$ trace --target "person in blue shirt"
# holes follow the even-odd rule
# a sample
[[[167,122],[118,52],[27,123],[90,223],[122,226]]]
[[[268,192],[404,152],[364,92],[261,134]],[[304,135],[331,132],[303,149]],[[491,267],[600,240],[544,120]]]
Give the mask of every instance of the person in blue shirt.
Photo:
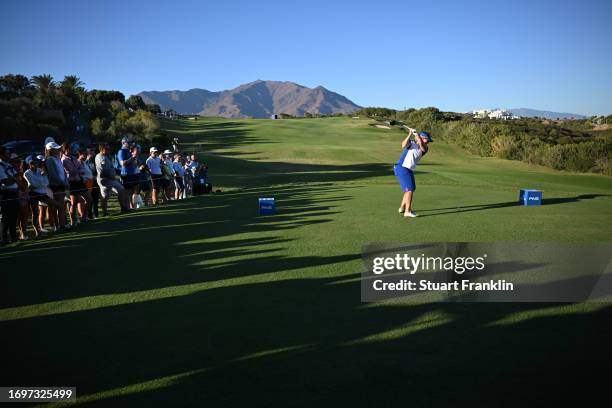
[[[130,197],[130,202],[131,208],[135,208],[134,202],[137,200],[137,188],[140,182],[138,174],[138,154],[136,149],[132,149],[132,143],[128,137],[124,136],[121,140],[122,147],[117,154],[118,163],[120,167],[120,172],[121,180],[127,195]]]
[[[187,171],[188,169],[191,173],[192,177],[195,178],[199,170],[200,165],[201,164],[197,161],[195,153],[190,156],[190,160],[187,166]]]
[[[185,185],[184,177],[186,172],[184,165],[184,162],[180,153],[174,153],[174,159],[173,164],[175,184],[175,200],[184,199]]]
[[[413,194],[416,189],[416,185],[413,172],[418,162],[428,151],[428,145],[432,140],[431,135],[427,132],[421,132],[417,133],[414,129],[408,128],[409,133],[403,141],[402,146],[403,152],[394,168],[394,172],[399,182],[403,193],[401,204],[398,213],[404,213],[404,217],[417,217],[417,214],[412,211],[412,206]],[[414,140],[409,139],[414,135]]]

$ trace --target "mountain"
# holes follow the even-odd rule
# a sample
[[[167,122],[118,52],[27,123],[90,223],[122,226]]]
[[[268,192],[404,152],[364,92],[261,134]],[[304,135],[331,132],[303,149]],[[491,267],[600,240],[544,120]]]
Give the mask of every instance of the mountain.
[[[302,116],[307,112],[314,114],[322,114],[349,113],[361,108],[345,97],[321,86],[310,88],[290,82],[256,80],[229,90],[214,92],[198,88],[185,91],[146,91],[138,94],[147,104],[158,103],[163,110],[172,109],[181,114],[199,114],[203,116],[218,116],[232,118],[242,118],[246,117],[261,118],[267,118],[274,114],[284,113],[296,116]]]
[[[509,112],[515,115],[523,117],[538,117],[552,120],[561,119],[583,119],[587,116],[577,114],[569,113],[564,113],[538,110],[526,108],[517,108],[515,109],[508,109]]]

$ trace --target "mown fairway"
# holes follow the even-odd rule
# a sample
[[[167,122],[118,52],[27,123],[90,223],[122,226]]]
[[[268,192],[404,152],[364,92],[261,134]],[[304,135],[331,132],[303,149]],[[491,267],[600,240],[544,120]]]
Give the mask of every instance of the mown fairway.
[[[605,378],[597,376],[597,368],[609,368],[612,308],[607,304],[409,304],[401,302],[361,304],[359,286],[361,245],[372,242],[469,241],[608,241],[612,239],[612,178],[556,172],[515,162],[469,156],[452,145],[435,142],[418,169],[414,207],[421,217],[407,220],[397,214],[401,193],[390,167],[399,157],[402,134],[395,130],[373,129],[363,120],[332,118],[303,120],[237,120],[205,119],[164,123],[167,130],[179,136],[185,153],[194,151],[209,164],[212,183],[223,192],[103,220],[68,233],[0,250],[2,285],[0,320],[4,350],[2,385],[76,385],[82,406],[309,406],[334,402],[338,406],[378,406],[402,399],[411,406],[465,403],[512,405],[518,400],[549,401],[576,392],[577,379],[589,381],[594,388]],[[543,189],[544,206],[528,208],[515,205],[520,187]],[[265,217],[257,216],[257,197],[276,196],[278,215]]]

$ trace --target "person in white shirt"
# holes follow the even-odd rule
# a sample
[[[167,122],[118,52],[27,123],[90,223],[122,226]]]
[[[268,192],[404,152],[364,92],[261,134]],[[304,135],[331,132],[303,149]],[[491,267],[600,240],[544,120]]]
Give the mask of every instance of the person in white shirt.
[[[432,140],[431,135],[427,132],[421,132],[417,133],[414,129],[408,128],[409,133],[403,141],[402,144],[403,153],[394,168],[394,172],[400,184],[403,194],[399,212],[404,214],[405,217],[417,217],[417,214],[412,211],[412,206],[413,194],[416,189],[416,185],[413,172],[418,162],[428,151],[428,145]],[[409,140],[414,134],[414,141]]]
[[[153,205],[157,205],[158,201],[158,198],[161,192],[161,198],[165,204],[166,201],[167,203],[167,199],[165,191],[166,187],[165,182],[162,171],[161,164],[161,159],[159,156],[159,150],[155,147],[150,147],[150,157],[146,161],[146,165],[149,170],[151,175],[152,185],[152,201]]]
[[[32,211],[32,220],[37,236],[50,232],[44,228],[43,221],[39,215],[43,210],[45,206],[53,210],[57,210],[60,206],[55,200],[50,197],[48,193],[49,189],[49,182],[47,176],[42,173],[41,166],[42,162],[37,158],[27,157],[26,162],[28,168],[24,173],[24,177],[28,184],[29,190],[29,199]],[[49,222],[52,230],[55,229],[54,217],[49,217]]]

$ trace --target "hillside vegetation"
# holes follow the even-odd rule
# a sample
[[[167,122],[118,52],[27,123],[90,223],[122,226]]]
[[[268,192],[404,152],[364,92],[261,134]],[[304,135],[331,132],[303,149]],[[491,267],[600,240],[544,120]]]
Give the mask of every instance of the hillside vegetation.
[[[590,172],[611,175],[610,156],[612,149],[612,128],[603,125],[612,123],[612,117],[557,121],[534,119],[525,119],[504,121],[489,119],[474,119],[470,115],[444,112],[432,107],[418,110],[395,111],[383,108],[365,108],[355,114],[390,121],[397,121],[422,130],[428,130],[434,134],[434,138],[458,145],[471,153],[486,157],[496,157],[541,165],[559,170],[567,170],[575,172]]]

